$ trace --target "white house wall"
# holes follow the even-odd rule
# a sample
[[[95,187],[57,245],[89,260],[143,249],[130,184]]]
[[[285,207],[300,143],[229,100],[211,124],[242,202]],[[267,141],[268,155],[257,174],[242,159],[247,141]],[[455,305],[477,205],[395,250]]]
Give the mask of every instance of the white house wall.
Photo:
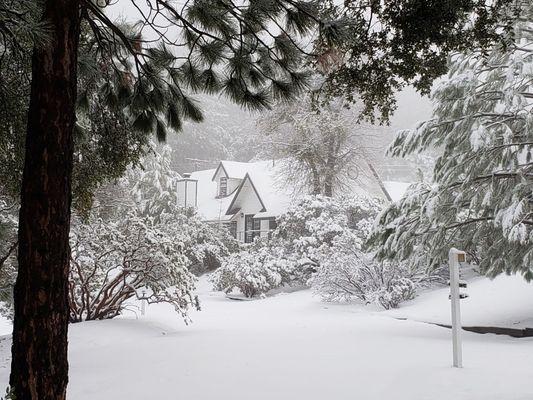
[[[177,183],[177,188],[178,206],[180,207],[184,207],[185,205],[185,181],[181,181]]]
[[[178,204],[181,207],[197,207],[197,181],[192,179],[183,179],[178,182],[177,186]]]
[[[254,215],[262,210],[263,206],[256,194],[249,181],[247,181],[244,186],[241,190],[233,206],[236,209],[240,209],[237,213],[237,227],[238,237],[241,238],[245,229],[245,219],[244,215],[250,214]],[[261,225],[261,230],[263,229],[263,225]]]
[[[236,220],[237,222],[237,239],[241,241],[244,241],[244,238],[243,233],[245,229],[245,217],[239,212]]]
[[[240,208],[244,214],[256,214],[262,210],[263,206],[252,187],[249,180],[242,189],[239,194],[239,196],[234,205],[236,207]]]

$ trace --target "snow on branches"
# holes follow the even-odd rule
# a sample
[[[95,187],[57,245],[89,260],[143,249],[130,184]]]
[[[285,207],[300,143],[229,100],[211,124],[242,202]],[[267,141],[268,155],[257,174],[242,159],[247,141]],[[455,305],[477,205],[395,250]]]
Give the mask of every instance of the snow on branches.
[[[361,239],[351,231],[346,231],[341,235],[336,237],[328,251],[322,254],[320,267],[312,277],[310,283],[314,291],[326,301],[360,301],[365,304],[377,304],[386,309],[395,308],[402,302],[414,298],[418,289],[427,286],[439,278],[424,270],[412,269],[401,263],[376,260],[371,253],[364,252],[361,248]]]
[[[278,287],[291,282],[294,280],[293,274],[296,264],[286,257],[281,247],[269,247],[257,242],[249,248],[234,254],[225,260],[222,266],[212,275],[211,280],[215,289],[229,293],[234,289],[239,289],[242,294],[249,298],[256,297]]]
[[[132,213],[128,213],[117,221],[103,221],[99,219],[85,223],[77,223],[71,234],[71,264],[69,285],[70,317],[71,322],[99,319],[113,318],[122,312],[126,306],[126,300],[134,297],[147,299],[148,303],[166,302],[173,305],[177,312],[187,321],[187,310],[191,307],[199,308],[198,300],[193,294],[195,278],[187,269],[188,261],[182,250],[184,244],[174,239],[171,226],[154,225]]]
[[[368,198],[334,199],[318,195],[305,197],[277,220],[278,226],[267,242],[259,241],[228,258],[212,277],[215,288],[229,293],[238,288],[246,297],[257,297],[281,286],[302,285],[311,286],[319,296],[328,301],[344,301],[359,300],[366,304],[375,302],[386,308],[397,307],[400,302],[412,298],[417,288],[431,279],[426,274],[410,270],[398,263],[378,262],[363,249],[365,240],[370,231],[372,223],[380,208],[380,203]]]
[[[165,147],[143,162],[144,168],[132,170],[122,179],[114,185],[108,185],[97,193],[95,207],[89,220],[75,219],[71,231],[71,246],[72,250],[69,288],[70,292],[71,321],[112,318],[124,310],[128,299],[144,297],[149,303],[164,302],[173,305],[178,313],[187,321],[187,310],[192,307],[199,308],[198,300],[193,294],[196,279],[192,272],[199,274],[218,267],[237,245],[227,232],[220,232],[200,220],[192,210],[178,207],[176,192],[179,175],[170,168],[171,148]]]
[[[433,118],[420,124],[416,129],[400,132],[390,151],[394,156],[404,156],[431,148],[440,149],[441,153],[434,166],[434,183],[414,186],[404,199],[391,205],[381,216],[371,239],[381,257],[404,259],[426,255],[430,263],[437,264],[443,261],[449,248],[455,246],[466,250],[484,273],[492,277],[500,273],[520,273],[528,280],[533,279],[533,29],[533,5],[523,1],[521,12],[507,38],[508,44],[494,46],[486,56],[477,52],[453,56],[449,76],[433,93],[435,106]]]
[[[351,192],[353,183],[367,184],[371,173],[368,166],[378,155],[376,143],[384,132],[378,132],[376,127],[359,119],[361,108],[359,103],[349,108],[347,103],[341,99],[330,99],[327,103],[321,104],[315,99],[315,95],[307,94],[292,104],[279,104],[271,111],[260,117],[257,122],[261,133],[257,135],[257,149],[264,158],[282,159],[280,178],[292,185],[298,190],[304,189],[309,193],[330,196]]]

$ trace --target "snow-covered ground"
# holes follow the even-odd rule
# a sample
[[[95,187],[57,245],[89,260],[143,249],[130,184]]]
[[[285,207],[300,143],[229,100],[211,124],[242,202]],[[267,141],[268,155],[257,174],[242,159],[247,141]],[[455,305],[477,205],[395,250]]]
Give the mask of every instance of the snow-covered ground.
[[[533,283],[528,283],[520,276],[509,276],[501,275],[492,280],[480,277],[469,280],[467,289],[461,289],[470,296],[461,301],[461,310],[463,326],[491,326],[511,328],[533,328]],[[448,298],[449,288],[428,291],[421,294],[411,302],[405,303],[398,309],[385,312],[386,314],[397,317],[405,317],[414,320],[447,324],[451,324],[450,304]]]
[[[149,306],[145,318],[136,319],[133,315],[114,320],[76,324],[70,326],[70,369],[69,399],[78,400],[144,400],[148,399],[235,400],[254,399],[331,400],[403,400],[431,399],[436,400],[506,400],[533,399],[533,338],[517,339],[501,336],[464,333],[464,369],[451,369],[451,351],[450,330],[423,323],[397,320],[385,313],[354,305],[334,305],[322,303],[308,291],[293,292],[255,301],[234,301],[226,299],[221,293],[211,293],[206,282],[202,279],[199,290],[204,310],[192,315],[194,323],[186,327],[171,310],[164,306]],[[424,295],[404,309],[412,313],[416,306],[425,310],[424,303],[448,309],[447,299],[440,304],[435,298],[445,294],[436,291]],[[5,384],[8,376],[9,338],[0,341],[0,383]],[[533,315],[533,302],[530,296],[522,309]],[[472,302],[478,296],[472,285]]]

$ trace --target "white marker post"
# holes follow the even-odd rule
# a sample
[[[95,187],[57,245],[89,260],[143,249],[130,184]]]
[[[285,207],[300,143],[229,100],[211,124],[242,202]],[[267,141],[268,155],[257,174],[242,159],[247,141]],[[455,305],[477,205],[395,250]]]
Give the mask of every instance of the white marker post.
[[[453,354],[453,367],[462,368],[462,362],[461,325],[460,302],[461,295],[460,290],[459,262],[464,262],[466,253],[451,247],[449,253],[450,285],[451,292],[450,296],[451,302],[452,328]]]
[[[141,306],[141,316],[145,316],[146,310],[146,301],[145,292],[143,289],[142,293]]]

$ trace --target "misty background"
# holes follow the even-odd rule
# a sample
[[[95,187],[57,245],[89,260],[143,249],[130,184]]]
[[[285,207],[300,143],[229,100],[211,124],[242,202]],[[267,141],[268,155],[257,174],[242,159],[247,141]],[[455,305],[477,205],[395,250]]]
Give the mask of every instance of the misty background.
[[[257,137],[266,132],[260,132],[256,122],[261,113],[251,113],[232,103],[222,96],[195,95],[204,113],[204,123],[185,123],[182,132],[169,134],[167,142],[173,149],[173,168],[180,173],[206,169],[214,168],[220,160],[230,160],[247,162],[258,157]],[[388,126],[375,126],[379,131],[378,143],[376,143],[376,168],[384,180],[413,181],[416,177],[416,163],[401,159],[394,159],[385,156],[386,149],[398,131],[415,127],[418,122],[428,119],[431,115],[431,100],[426,96],[422,96],[412,88],[407,88],[397,95],[398,107]]]

